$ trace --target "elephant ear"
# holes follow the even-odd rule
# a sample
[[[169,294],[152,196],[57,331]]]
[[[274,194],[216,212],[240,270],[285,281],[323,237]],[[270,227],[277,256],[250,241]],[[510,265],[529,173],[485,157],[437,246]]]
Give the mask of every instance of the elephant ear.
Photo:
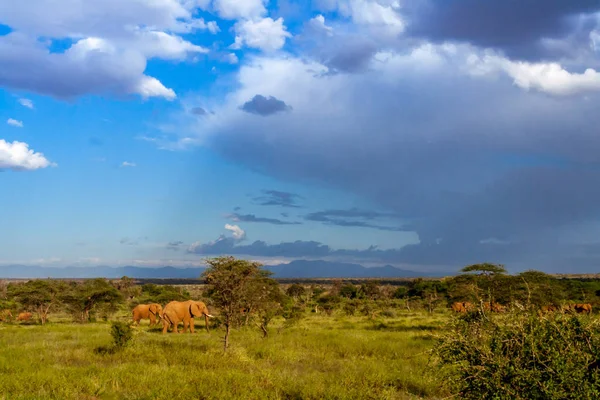
[[[191,307],[191,314],[194,316],[199,317],[203,315],[203,311],[201,306],[197,303],[193,303]]]
[[[151,306],[150,304],[149,310],[151,313],[156,314],[157,312],[157,306],[153,304]]]

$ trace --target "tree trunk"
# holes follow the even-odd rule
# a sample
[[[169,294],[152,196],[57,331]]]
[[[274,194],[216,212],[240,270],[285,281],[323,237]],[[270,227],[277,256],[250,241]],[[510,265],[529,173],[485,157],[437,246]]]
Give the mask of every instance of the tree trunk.
[[[229,343],[230,325],[231,325],[230,316],[228,315],[225,322],[226,331],[224,339],[224,351],[226,351],[228,347]]]
[[[263,333],[263,338],[269,337],[268,336],[268,331],[264,323],[262,323],[261,322],[260,327]]]

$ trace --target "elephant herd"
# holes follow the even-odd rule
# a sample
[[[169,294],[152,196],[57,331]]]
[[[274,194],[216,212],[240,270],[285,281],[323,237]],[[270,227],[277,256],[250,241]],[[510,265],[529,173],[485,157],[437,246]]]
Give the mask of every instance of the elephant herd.
[[[7,309],[0,311],[0,322],[8,321],[12,321],[14,317],[11,311]],[[17,315],[16,321],[29,321],[32,317],[33,316],[31,312],[22,312]]]
[[[575,313],[592,314],[592,305],[588,303],[578,303],[576,304],[570,304],[560,307],[553,304],[542,306],[540,309],[540,314],[562,311],[564,313]],[[468,302],[455,302],[451,305],[451,309],[455,312],[464,313],[476,310],[475,304]],[[499,313],[507,311],[505,306],[495,302],[485,302],[482,307],[484,311],[499,312]]]
[[[161,333],[166,334],[169,327],[172,327],[172,332],[179,333],[178,328],[178,323],[183,323],[183,334],[189,327],[190,333],[194,333],[194,318],[204,316],[206,330],[209,331],[209,323],[208,319],[213,317],[209,312],[207,306],[201,301],[188,300],[183,302],[177,301],[171,301],[163,308],[159,303],[145,304],[138,305],[132,310],[133,322],[138,326],[141,319],[150,319],[150,326],[157,324],[159,318],[162,322],[163,328]]]

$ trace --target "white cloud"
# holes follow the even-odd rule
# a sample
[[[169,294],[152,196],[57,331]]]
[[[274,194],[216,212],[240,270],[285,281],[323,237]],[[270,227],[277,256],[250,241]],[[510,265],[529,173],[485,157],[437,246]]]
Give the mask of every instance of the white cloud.
[[[135,39],[132,40],[131,47],[139,51],[148,58],[155,58],[175,60],[180,60],[185,59],[187,55],[195,53],[200,54],[207,54],[209,50],[201,46],[195,45],[185,40],[178,36],[159,31],[137,30]]]
[[[236,34],[235,46],[239,47],[244,42],[248,47],[260,49],[269,52],[275,51],[280,49],[284,46],[286,38],[292,37],[283,24],[283,18],[279,17],[276,21],[269,17],[257,21],[251,20],[237,22],[234,27]]]
[[[23,126],[24,126],[22,121],[16,120],[12,118],[10,118],[7,120],[7,124],[14,127],[23,128]]]
[[[25,107],[30,109],[34,109],[33,101],[29,99],[24,98],[20,98],[18,101],[21,105]]]
[[[505,71],[513,78],[516,85],[526,90],[534,89],[554,95],[561,96],[579,94],[587,92],[600,91],[600,73],[591,68],[586,69],[582,74],[568,72],[557,63],[538,63],[514,62],[508,62],[504,64]]]
[[[400,15],[400,5],[398,1],[364,0],[321,0],[316,2],[318,10],[327,11],[337,11],[343,16],[347,18],[351,18],[355,24],[363,26],[379,31],[384,34],[396,35],[404,31],[405,27],[405,23]]]
[[[123,163],[122,161],[121,167],[136,167],[137,165],[136,163],[132,162],[124,161]]]
[[[265,6],[266,0],[214,0],[214,7],[220,16],[225,19],[253,19],[261,17],[267,13]]]
[[[231,64],[236,64],[240,61],[235,53],[228,53],[226,57],[227,62]]]
[[[41,153],[37,153],[30,149],[27,143],[16,141],[10,143],[0,138],[0,169],[11,169],[17,171],[34,170],[51,166],[56,166],[56,164],[51,162]]]
[[[492,75],[502,72],[512,78],[515,85],[527,91],[535,90],[556,96],[568,96],[600,91],[600,72],[588,67],[583,73],[572,73],[563,68],[559,63],[534,63],[519,61],[512,61],[503,57],[487,52],[483,57],[472,53],[467,60],[467,68],[470,74],[478,76]]]
[[[320,14],[315,17],[309,20],[308,25],[315,31],[324,33],[329,36],[333,35],[333,28],[329,26],[326,25],[324,16]]]
[[[213,34],[220,32],[220,29],[217,24],[216,21],[211,21],[207,23],[207,29]]]
[[[246,238],[246,234],[244,230],[242,229],[237,225],[226,224],[224,228],[232,232],[232,234],[233,238],[239,241],[243,240]]]
[[[180,61],[195,55],[207,53],[207,49],[182,38],[177,34],[205,30],[215,34],[220,29],[215,21],[206,22],[194,16],[196,8],[206,8],[207,1],[177,0],[146,0],[126,1],[108,0],[100,2],[92,2],[81,0],[66,0],[58,6],[52,0],[34,0],[25,8],[13,2],[3,2],[0,6],[0,20],[13,29],[12,33],[0,37],[0,85],[15,89],[31,91],[60,98],[67,98],[88,94],[139,94],[145,97],[154,96],[175,99],[175,93],[163,85],[155,78],[144,75],[147,60],[154,58]],[[64,52],[49,52],[48,47],[54,39],[72,40],[73,45]],[[36,13],[28,13],[28,9],[35,9]]]
[[[164,86],[160,81],[153,77],[143,76],[135,88],[135,92],[141,95],[145,99],[152,97],[162,97],[168,100],[174,100],[176,96],[175,92],[171,89]]]

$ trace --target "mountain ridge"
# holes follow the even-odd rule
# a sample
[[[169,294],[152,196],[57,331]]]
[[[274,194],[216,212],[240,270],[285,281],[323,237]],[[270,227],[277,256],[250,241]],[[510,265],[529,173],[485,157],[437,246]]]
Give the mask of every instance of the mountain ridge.
[[[133,278],[176,279],[190,279],[199,278],[205,267],[175,267],[171,266],[157,267],[142,267],[132,266],[112,267],[108,266],[80,267],[67,266],[63,267],[48,267],[13,264],[0,266],[0,279],[73,278],[73,279],[108,278],[114,279],[126,276]],[[274,278],[381,278],[436,277],[450,274],[448,273],[428,273],[402,269],[389,265],[378,267],[365,267],[359,264],[334,262],[321,260],[294,260],[287,264],[266,265],[262,268],[272,271]]]

